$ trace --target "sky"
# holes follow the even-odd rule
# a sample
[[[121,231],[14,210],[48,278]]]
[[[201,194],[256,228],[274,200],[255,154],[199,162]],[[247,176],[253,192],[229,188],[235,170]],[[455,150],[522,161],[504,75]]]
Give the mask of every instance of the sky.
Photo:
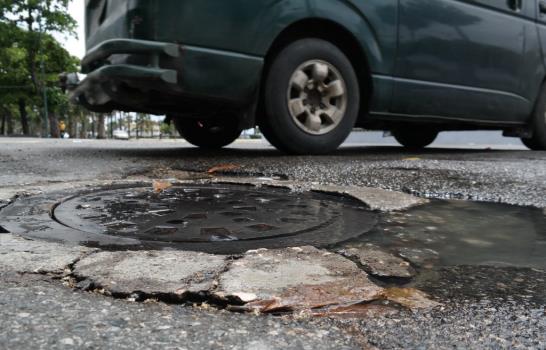
[[[64,46],[71,54],[77,57],[82,58],[85,54],[85,44],[84,21],[84,16],[85,0],[73,0],[69,6],[69,12],[72,17],[77,21],[78,25],[77,31],[78,35],[78,38],[68,37],[62,34],[56,34],[55,36]]]

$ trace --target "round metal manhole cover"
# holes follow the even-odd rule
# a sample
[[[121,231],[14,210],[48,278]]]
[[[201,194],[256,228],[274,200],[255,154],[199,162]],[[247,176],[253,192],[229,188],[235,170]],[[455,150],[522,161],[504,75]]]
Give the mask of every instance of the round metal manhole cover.
[[[275,248],[306,245],[323,246],[334,244],[362,235],[372,229],[377,222],[376,214],[365,209],[360,202],[341,197],[315,193],[294,193],[287,190],[238,186],[185,185],[172,187],[159,193],[154,192],[150,187],[117,188],[97,191],[77,195],[56,204],[51,212],[52,219],[64,226],[87,235],[92,243],[101,245],[101,237],[109,236],[108,245],[113,246],[111,237],[136,239],[144,247],[168,247],[218,253],[236,253],[259,248]]]

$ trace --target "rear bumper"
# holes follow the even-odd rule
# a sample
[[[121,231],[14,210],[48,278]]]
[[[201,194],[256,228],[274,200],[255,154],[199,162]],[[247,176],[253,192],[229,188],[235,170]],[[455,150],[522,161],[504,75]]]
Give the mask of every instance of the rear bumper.
[[[79,103],[91,110],[99,112],[109,112],[115,109],[128,110],[132,107],[136,110],[142,110],[149,103],[144,95],[148,92],[153,91],[168,93],[178,91],[178,70],[171,68],[160,68],[163,64],[172,65],[172,61],[180,57],[180,49],[179,45],[138,40],[124,39],[115,39],[106,41],[90,50],[82,61],[82,73],[88,74],[84,80],[73,85],[70,93],[72,101]]]
[[[194,112],[192,109],[224,105],[243,106],[252,104],[257,95],[263,63],[263,58],[217,50],[150,41],[127,39],[115,39],[106,41],[91,49],[82,61],[82,73],[88,74],[84,80],[73,85],[71,89],[71,98],[92,111],[107,112],[114,110],[134,111],[158,114]]]
[[[82,61],[82,73],[86,74],[91,72],[93,70],[93,66],[102,63],[114,54],[143,54],[151,56],[153,62],[158,66],[160,54],[176,58],[180,56],[180,48],[178,45],[166,43],[161,43],[150,41],[127,39],[113,39],[104,42],[89,51]]]

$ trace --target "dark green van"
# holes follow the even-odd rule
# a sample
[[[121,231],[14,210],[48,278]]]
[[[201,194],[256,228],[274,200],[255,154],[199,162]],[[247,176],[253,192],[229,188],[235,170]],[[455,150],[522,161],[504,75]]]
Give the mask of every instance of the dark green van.
[[[337,149],[354,127],[390,131],[402,145],[412,148],[424,147],[433,142],[440,130],[502,129],[506,136],[520,137],[530,149],[546,150],[546,112],[545,59],[542,48],[546,43],[546,1],[542,0],[86,0],[87,55],[82,62],[82,72],[88,76],[73,89],[73,97],[92,111],[105,112],[120,110],[166,115],[175,122],[180,133],[192,144],[209,148],[222,147],[234,141],[243,129],[258,126],[273,145],[287,153],[308,154],[324,153]]]

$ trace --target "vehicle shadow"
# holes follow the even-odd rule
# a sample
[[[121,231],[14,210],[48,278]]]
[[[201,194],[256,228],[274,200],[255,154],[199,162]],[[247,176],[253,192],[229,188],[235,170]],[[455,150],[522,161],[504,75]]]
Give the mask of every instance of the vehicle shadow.
[[[69,151],[81,155],[98,152],[106,156],[128,158],[175,159],[179,160],[186,159],[214,159],[231,158],[248,159],[252,158],[259,159],[281,158],[290,159],[320,159],[341,158],[369,160],[399,160],[407,158],[418,159],[442,159],[446,160],[453,159],[492,158],[510,158],[543,159],[543,152],[533,152],[525,150],[479,149],[455,148],[427,148],[423,150],[413,151],[397,146],[345,146],[332,153],[326,155],[300,156],[288,155],[272,148],[226,148],[218,150],[206,150],[193,147],[145,147],[147,146],[124,148],[106,145],[99,147],[78,147]]]

